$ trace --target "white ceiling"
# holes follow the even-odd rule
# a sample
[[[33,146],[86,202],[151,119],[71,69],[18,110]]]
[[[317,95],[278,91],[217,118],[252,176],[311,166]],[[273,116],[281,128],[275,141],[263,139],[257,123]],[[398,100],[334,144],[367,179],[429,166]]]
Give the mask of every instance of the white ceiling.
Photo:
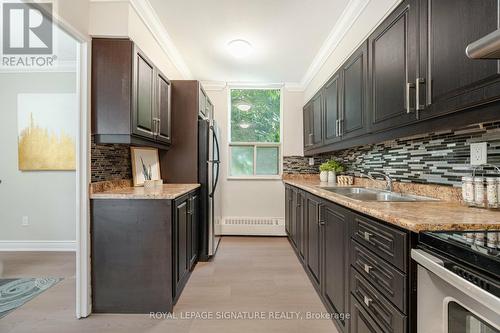
[[[149,0],[152,6],[196,80],[212,81],[263,83],[277,82],[300,82],[350,0],[202,0]],[[235,59],[227,50],[227,42],[234,39],[245,39],[251,43],[255,51],[245,59]]]

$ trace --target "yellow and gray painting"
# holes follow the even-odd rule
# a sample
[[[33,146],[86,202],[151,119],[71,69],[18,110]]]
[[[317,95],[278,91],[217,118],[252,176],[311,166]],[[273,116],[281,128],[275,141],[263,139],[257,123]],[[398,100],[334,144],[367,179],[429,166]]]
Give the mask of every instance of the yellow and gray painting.
[[[18,128],[19,132],[18,145],[19,171],[49,171],[76,170],[76,146],[75,142],[76,136],[76,96],[71,94],[19,94],[18,99]]]

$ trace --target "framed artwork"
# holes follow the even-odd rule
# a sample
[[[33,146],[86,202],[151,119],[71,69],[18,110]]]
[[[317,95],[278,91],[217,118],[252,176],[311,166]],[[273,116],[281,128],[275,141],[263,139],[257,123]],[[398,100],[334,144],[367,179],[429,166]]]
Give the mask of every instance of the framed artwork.
[[[77,95],[73,94],[18,94],[18,166],[20,171],[71,171],[76,170],[76,143],[78,103]]]
[[[144,147],[131,147],[131,162],[132,166],[133,182],[134,186],[143,186],[145,180],[160,180],[161,178],[159,156],[158,149],[154,148]]]

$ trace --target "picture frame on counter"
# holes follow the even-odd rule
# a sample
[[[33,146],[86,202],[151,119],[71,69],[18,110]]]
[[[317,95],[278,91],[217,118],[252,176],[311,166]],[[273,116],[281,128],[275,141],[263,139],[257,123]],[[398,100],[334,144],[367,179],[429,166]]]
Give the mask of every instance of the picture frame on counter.
[[[161,177],[159,157],[158,148],[142,147],[131,147],[131,162],[132,166],[133,186],[145,186],[145,183],[149,183],[154,182],[161,181]]]

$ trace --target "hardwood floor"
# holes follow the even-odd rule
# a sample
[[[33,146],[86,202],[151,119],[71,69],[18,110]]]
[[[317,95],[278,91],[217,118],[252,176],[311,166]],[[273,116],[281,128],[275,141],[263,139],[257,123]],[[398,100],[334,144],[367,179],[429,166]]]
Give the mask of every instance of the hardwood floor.
[[[63,281],[0,320],[0,332],[5,333],[60,333],[86,332],[112,333],[165,332],[186,333],[235,332],[239,333],[252,332],[284,332],[291,333],[314,332],[337,332],[333,323],[329,319],[317,320],[306,320],[307,312],[321,313],[326,311],[286,239],[266,237],[224,237],[214,262],[198,264],[175,308],[176,319],[151,319],[149,315],[93,315],[86,319],[76,320],[74,316],[75,310],[75,261],[74,254],[64,253],[0,253],[0,259],[4,267],[3,277],[56,276],[65,277]],[[194,314],[217,317],[222,313],[227,316],[255,315],[257,311],[266,319],[217,319],[206,320],[198,318],[185,318]],[[270,319],[269,316],[282,317],[286,315],[292,319]],[[296,319],[299,314],[303,319]]]

